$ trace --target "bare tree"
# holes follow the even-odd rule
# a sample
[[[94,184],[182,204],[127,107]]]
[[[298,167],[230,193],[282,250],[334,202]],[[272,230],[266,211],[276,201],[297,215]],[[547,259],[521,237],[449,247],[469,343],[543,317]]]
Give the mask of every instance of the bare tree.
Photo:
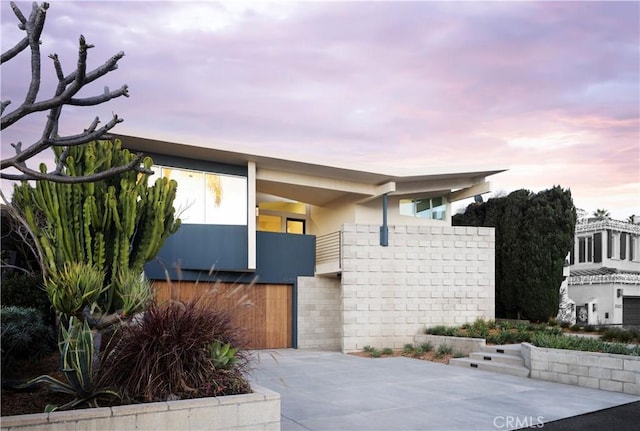
[[[129,164],[112,168],[96,174],[81,176],[72,176],[66,175],[64,168],[70,147],[84,144],[103,137],[117,124],[123,120],[116,115],[100,128],[97,116],[84,131],[78,134],[60,137],[58,133],[59,121],[63,106],[94,106],[122,96],[128,97],[127,84],[112,92],[107,86],[102,94],[91,97],[77,98],[77,94],[84,86],[117,69],[119,60],[124,56],[123,52],[117,53],[96,69],[87,72],[87,54],[92,45],[86,43],[84,36],[80,35],[77,67],[72,73],[64,74],[61,62],[56,54],[49,55],[53,63],[58,82],[54,96],[44,100],[37,100],[41,82],[41,65],[40,38],[45,22],[48,3],[39,4],[34,2],[28,20],[16,4],[11,2],[11,7],[19,22],[18,27],[27,34],[13,47],[2,53],[0,64],[4,64],[28,48],[31,54],[31,81],[24,100],[17,108],[5,114],[5,111],[10,104],[10,100],[1,100],[1,126],[0,130],[4,130],[30,114],[48,111],[47,118],[39,139],[23,148],[23,142],[10,143],[15,150],[14,156],[0,160],[0,178],[12,180],[46,180],[65,183],[78,183],[96,181],[131,170],[147,173],[152,173],[141,165],[142,154],[138,154]],[[26,162],[43,151],[52,147],[59,147],[63,149],[54,169],[48,172],[41,172],[28,167]],[[4,171],[9,168],[16,168],[21,173],[11,173]]]

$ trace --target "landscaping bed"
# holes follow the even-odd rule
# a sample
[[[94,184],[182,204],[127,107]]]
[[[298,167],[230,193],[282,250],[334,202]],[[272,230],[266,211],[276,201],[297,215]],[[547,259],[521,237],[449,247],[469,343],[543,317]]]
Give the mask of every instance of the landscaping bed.
[[[464,356],[459,352],[455,351],[449,346],[445,344],[435,348],[433,344],[429,342],[424,342],[416,345],[410,344],[405,345],[403,349],[394,349],[388,348],[378,349],[367,345],[362,351],[349,353],[350,355],[369,358],[407,357],[415,359],[424,360],[446,364],[448,365],[450,358]]]
[[[514,323],[510,321],[497,322],[492,320],[488,321],[479,318],[473,323],[456,326],[446,326],[442,325],[425,328],[424,334],[452,337],[476,338],[486,340],[486,344],[514,344],[528,342],[540,347],[586,351],[640,356],[640,333],[636,331],[627,331],[620,328],[609,328],[583,327],[560,325],[555,322],[534,324],[526,322]]]

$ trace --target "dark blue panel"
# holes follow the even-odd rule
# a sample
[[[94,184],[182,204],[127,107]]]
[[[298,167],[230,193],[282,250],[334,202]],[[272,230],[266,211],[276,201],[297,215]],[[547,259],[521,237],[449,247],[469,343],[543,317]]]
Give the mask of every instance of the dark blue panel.
[[[257,236],[257,268],[256,272],[261,283],[293,283],[297,276],[313,276],[315,268],[315,236],[307,235],[290,234],[258,231]]]
[[[145,271],[150,279],[166,279],[165,269],[168,270],[172,279],[186,279],[179,275],[179,271],[191,271],[208,273],[212,268],[216,271],[246,271],[248,265],[247,226],[186,224],[181,226],[177,232],[169,237],[157,257],[146,265]]]
[[[260,283],[293,284],[298,276],[313,276],[315,264],[315,236],[266,232],[257,232],[256,271],[247,270],[247,255],[246,226],[184,225],[168,239],[157,259],[146,265],[145,272],[150,279],[166,279],[165,266],[172,280],[199,281],[219,281],[244,283],[254,281]],[[179,261],[180,271],[175,270]],[[213,264],[215,269],[210,271]]]

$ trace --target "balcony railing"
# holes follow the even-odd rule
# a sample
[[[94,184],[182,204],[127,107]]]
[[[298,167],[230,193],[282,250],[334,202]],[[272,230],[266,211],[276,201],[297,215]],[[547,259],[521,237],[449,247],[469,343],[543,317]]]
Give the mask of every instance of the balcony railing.
[[[316,237],[316,275],[327,275],[341,272],[341,232],[337,231],[328,234],[322,235]]]
[[[603,219],[599,220],[595,219],[586,219],[577,221],[575,229],[576,233],[580,233],[596,231],[602,231],[608,229],[635,234],[640,234],[640,224],[638,224],[622,221],[611,219]]]

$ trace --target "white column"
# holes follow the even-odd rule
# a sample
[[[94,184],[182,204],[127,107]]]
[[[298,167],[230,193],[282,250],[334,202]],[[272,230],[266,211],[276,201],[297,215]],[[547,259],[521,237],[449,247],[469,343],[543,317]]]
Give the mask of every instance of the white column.
[[[247,197],[248,201],[247,210],[248,212],[247,216],[248,238],[247,237],[248,245],[248,269],[256,270],[256,190],[256,166],[255,162],[249,161],[247,165],[247,178],[248,190]]]

